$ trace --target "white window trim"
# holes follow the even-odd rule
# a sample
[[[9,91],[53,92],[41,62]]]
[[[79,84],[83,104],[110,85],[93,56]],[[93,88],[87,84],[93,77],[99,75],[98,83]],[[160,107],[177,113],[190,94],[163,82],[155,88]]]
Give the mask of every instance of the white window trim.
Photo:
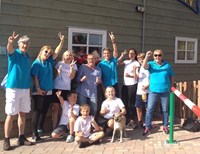
[[[83,28],[79,28],[69,27],[68,30],[68,49],[71,50],[72,50],[72,33],[75,32],[85,33],[94,34],[98,34],[102,35],[102,49],[106,47],[107,37],[107,31],[105,30],[87,29]]]
[[[198,39],[196,38],[180,37],[176,37],[175,40],[175,63],[180,63],[187,64],[192,63],[190,64],[197,63],[197,53],[198,43]],[[190,41],[195,43],[194,50],[195,51],[194,56],[194,60],[179,60],[177,59],[178,53],[177,55],[178,50],[177,52],[178,46],[178,41]]]

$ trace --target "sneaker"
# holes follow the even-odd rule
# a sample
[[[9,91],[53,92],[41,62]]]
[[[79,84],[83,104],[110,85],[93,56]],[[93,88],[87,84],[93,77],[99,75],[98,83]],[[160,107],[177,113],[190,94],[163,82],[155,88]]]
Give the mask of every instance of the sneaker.
[[[9,138],[5,138],[4,140],[3,149],[5,151],[11,150],[10,141],[10,139]]]
[[[168,127],[163,127],[163,131],[165,134],[169,134],[169,131]]]
[[[146,128],[145,129],[142,135],[145,136],[149,135],[151,133],[150,129]]]
[[[80,148],[85,148],[89,146],[91,144],[88,142],[80,142],[79,147]]]
[[[24,145],[28,146],[32,145],[32,142],[28,141],[24,135],[20,135],[18,139],[17,144],[19,146]]]
[[[39,129],[37,131],[39,135],[43,134],[44,133],[43,130]]]
[[[41,139],[39,135],[33,135],[32,138],[35,142],[41,142],[42,141],[42,137]]]
[[[140,129],[144,129],[145,128],[143,124],[143,122],[139,122],[137,126],[139,130]]]
[[[72,135],[68,135],[66,141],[68,143],[75,141],[74,140],[74,136]]]

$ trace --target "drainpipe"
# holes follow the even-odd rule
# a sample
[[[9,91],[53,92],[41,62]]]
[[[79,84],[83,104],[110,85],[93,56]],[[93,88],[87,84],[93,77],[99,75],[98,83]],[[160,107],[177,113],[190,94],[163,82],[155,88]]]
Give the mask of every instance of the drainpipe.
[[[143,0],[143,7],[144,9],[142,17],[142,47],[141,48],[143,53],[145,50],[145,25],[146,15],[145,11],[146,13],[146,0]]]

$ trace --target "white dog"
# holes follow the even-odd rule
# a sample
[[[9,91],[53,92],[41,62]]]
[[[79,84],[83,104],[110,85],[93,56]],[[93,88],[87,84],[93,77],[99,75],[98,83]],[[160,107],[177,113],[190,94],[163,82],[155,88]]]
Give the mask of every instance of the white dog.
[[[123,136],[123,132],[126,138],[126,129],[125,131],[126,117],[125,116],[120,114],[120,113],[117,114],[115,114],[114,117],[114,128],[112,138],[110,142],[114,142],[114,138],[117,130],[121,131],[120,132],[120,143],[124,141],[122,141]]]

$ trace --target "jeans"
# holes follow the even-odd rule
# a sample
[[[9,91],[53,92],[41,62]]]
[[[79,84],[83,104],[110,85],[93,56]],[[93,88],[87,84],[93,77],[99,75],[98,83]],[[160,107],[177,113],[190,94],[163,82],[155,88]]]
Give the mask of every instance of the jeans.
[[[79,93],[78,94],[78,98],[77,103],[80,105],[87,103],[90,107],[90,115],[95,116],[96,116],[97,112],[97,98],[90,98],[83,95]]]
[[[161,102],[163,118],[163,126],[166,127],[168,126],[169,110],[169,100],[170,92],[157,93],[155,92],[149,91],[148,101],[147,104],[147,108],[145,122],[146,128],[149,129],[151,128],[151,123],[154,110],[159,98],[160,98]]]

